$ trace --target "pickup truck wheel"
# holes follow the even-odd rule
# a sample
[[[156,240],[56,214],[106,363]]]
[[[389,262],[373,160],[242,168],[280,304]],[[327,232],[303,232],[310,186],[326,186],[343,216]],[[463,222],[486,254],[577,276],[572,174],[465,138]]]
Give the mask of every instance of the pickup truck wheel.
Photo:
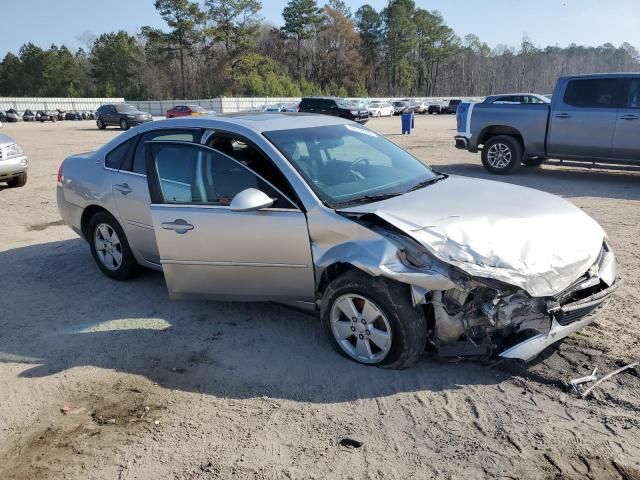
[[[97,127],[101,130],[107,129],[106,128],[106,126],[103,121],[104,120],[98,119],[96,123],[97,123]]]
[[[519,142],[514,137],[504,135],[494,137],[484,144],[481,156],[484,167],[493,174],[507,174],[513,172],[520,165],[522,157],[522,148]]]
[[[525,166],[532,167],[537,167],[541,165],[545,161],[545,157],[535,156],[533,157],[529,157],[525,159],[522,160],[522,162]]]
[[[96,263],[102,272],[107,276],[115,280],[121,281],[129,279],[139,271],[139,267],[131,251],[126,237],[121,227],[114,217],[106,212],[102,211],[93,215],[89,221],[88,232],[88,239],[92,255]]]
[[[387,368],[400,369],[412,366],[419,360],[424,351],[427,340],[427,323],[423,311],[413,305],[408,286],[379,277],[372,277],[358,270],[352,270],[333,280],[326,289],[322,298],[321,319],[323,327],[335,350],[342,355],[359,363]]]
[[[123,119],[120,120],[120,129],[124,131],[128,130],[130,128],[129,124],[127,120],[123,118]]]
[[[27,182],[27,173],[25,172],[14,178],[13,178],[7,182],[8,186],[12,188],[17,188],[25,186]]]

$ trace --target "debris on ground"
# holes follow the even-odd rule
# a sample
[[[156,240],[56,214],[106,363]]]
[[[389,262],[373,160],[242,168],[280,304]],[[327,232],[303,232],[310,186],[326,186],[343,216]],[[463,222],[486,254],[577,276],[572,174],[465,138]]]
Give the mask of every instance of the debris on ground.
[[[600,379],[596,376],[597,370],[596,366],[590,375],[576,379],[570,381],[570,384],[578,396],[584,399],[590,394],[592,390],[603,382],[616,375],[622,372],[636,367],[640,365],[640,361],[636,361],[624,366],[605,375]],[[584,391],[582,391],[580,385],[589,382],[596,382]]]
[[[349,448],[360,448],[363,444],[362,442],[346,437],[339,441],[339,444],[344,447]]]

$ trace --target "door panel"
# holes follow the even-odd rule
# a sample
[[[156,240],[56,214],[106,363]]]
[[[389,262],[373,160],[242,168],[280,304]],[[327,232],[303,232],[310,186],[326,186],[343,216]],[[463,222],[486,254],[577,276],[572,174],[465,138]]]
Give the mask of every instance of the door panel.
[[[619,85],[617,79],[603,78],[599,79],[580,79],[570,80],[565,91],[564,98],[555,100],[551,113],[547,147],[550,156],[561,158],[567,157],[606,158],[610,156],[618,111],[619,101]]]
[[[120,216],[124,221],[122,226],[124,229],[130,244],[147,260],[153,263],[159,263],[159,255],[153,225],[152,217],[149,210],[150,198],[146,176],[121,171],[113,173],[113,195]]]
[[[206,298],[236,300],[296,300],[313,301],[315,292],[315,283],[310,243],[305,215],[286,199],[284,195],[241,163],[218,151],[204,146],[174,142],[148,142],[146,149],[146,163],[154,229],[167,286],[173,298]],[[247,188],[258,188],[274,199],[274,203],[289,208],[269,208],[256,211],[238,212],[232,211],[229,206],[233,196]]]
[[[618,112],[611,155],[612,158],[630,160],[636,160],[640,163],[640,78],[624,79],[624,90],[625,94],[623,106]]]
[[[159,205],[152,205],[151,213],[166,281],[172,298],[206,298],[236,300],[313,300],[314,280],[306,218],[303,212],[267,210],[252,212],[233,212],[227,207],[210,207]],[[191,230],[175,230],[163,228],[162,224],[176,223],[176,220],[184,220],[185,224],[192,226]]]

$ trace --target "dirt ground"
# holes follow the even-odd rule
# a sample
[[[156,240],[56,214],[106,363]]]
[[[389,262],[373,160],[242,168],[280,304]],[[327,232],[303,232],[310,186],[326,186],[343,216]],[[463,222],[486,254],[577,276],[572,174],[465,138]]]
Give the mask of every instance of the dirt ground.
[[[412,136],[400,136],[400,119],[373,119],[368,125],[409,149],[414,155],[444,172],[516,183],[561,195],[601,222],[615,248],[624,284],[598,322],[550,349],[527,368],[482,365],[469,362],[445,362],[426,356],[416,367],[400,372],[360,366],[333,353],[315,318],[274,304],[169,301],[161,272],[147,272],[128,284],[109,280],[95,267],[87,245],[60,222],[55,199],[56,171],[64,156],[93,149],[120,132],[97,130],[92,122],[61,122],[54,124],[7,124],[3,131],[16,139],[30,156],[29,182],[23,189],[0,189],[0,479],[193,479],[236,478],[278,479],[573,478],[640,478],[640,379],[637,371],[628,371],[601,385],[589,400],[578,399],[567,385],[568,380],[589,374],[596,365],[602,374],[640,358],[640,172],[577,169],[564,166],[524,167],[507,178],[491,177],[480,165],[479,156],[453,149],[454,120],[453,116],[419,116]],[[359,448],[342,445],[344,438],[363,442]]]

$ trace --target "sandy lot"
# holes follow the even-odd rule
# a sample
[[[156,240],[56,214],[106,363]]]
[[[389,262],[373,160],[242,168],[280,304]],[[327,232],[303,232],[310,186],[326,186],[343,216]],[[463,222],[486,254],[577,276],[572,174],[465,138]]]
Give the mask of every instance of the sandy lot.
[[[480,167],[479,157],[453,149],[454,117],[417,117],[414,135],[402,137],[399,118],[371,120],[370,126],[411,150],[416,156],[445,172],[517,183],[563,196],[597,219],[610,235],[625,283],[599,322],[552,348],[527,369],[435,360],[427,356],[414,368],[397,372],[359,366],[334,354],[314,318],[273,304],[170,302],[161,273],[149,271],[128,284],[109,281],[94,264],[86,244],[60,223],[55,200],[57,166],[66,155],[94,149],[119,131],[98,131],[92,122],[5,125],[4,131],[15,138],[30,156],[29,183],[23,189],[0,189],[0,479],[121,479],[302,478],[306,479],[509,478],[640,478],[640,377],[633,371],[615,376],[587,400],[578,399],[567,386],[568,380],[588,374],[596,365],[603,373],[640,358],[640,172],[586,170],[560,166],[524,167],[508,178],[491,177]],[[346,437],[362,442],[361,448],[347,448],[339,442]]]

